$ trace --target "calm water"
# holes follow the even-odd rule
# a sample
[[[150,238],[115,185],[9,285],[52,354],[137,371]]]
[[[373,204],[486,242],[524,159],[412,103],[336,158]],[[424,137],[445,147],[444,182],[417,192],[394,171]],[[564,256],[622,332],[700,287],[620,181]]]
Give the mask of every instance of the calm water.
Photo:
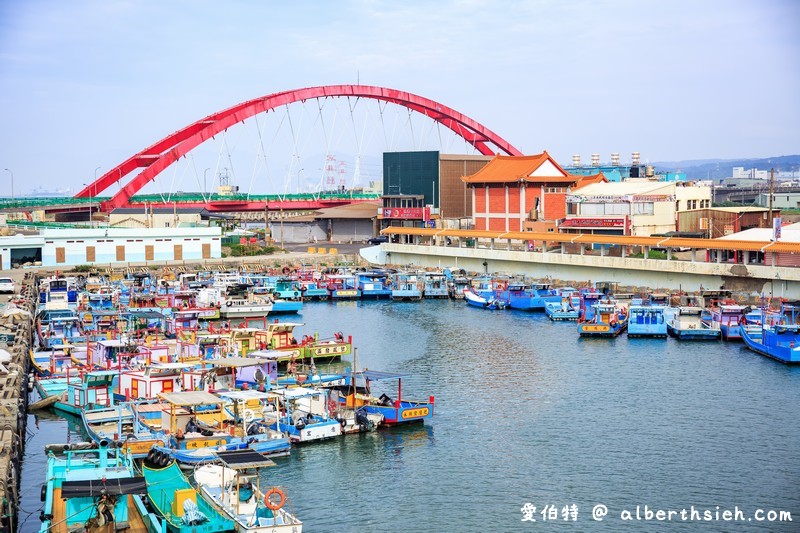
[[[722,511],[739,507],[747,520],[758,508],[791,511],[794,523],[711,522],[711,530],[800,531],[800,368],[787,367],[747,351],[741,345],[720,343],[687,344],[668,339],[579,339],[574,323],[552,323],[542,314],[483,311],[452,301],[428,301],[420,303],[323,303],[306,305],[300,321],[306,324],[297,334],[342,332],[354,335],[359,367],[413,373],[403,384],[406,398],[437,396],[433,422],[298,447],[269,472],[273,483],[286,486],[295,512],[305,523],[305,531],[532,531],[557,528],[565,530],[708,530],[708,523],[683,521],[675,514],[671,523],[636,521],[636,506],[667,510]],[[45,477],[43,443],[79,439],[80,429],[53,415],[38,416],[38,433],[29,439],[23,473],[23,512],[32,514],[20,530],[38,530],[39,491]],[[609,512],[602,522],[592,521],[592,507],[604,503]],[[526,502],[536,506],[535,523],[524,521],[521,509]],[[562,507],[577,505],[577,521],[563,522]],[[541,512],[544,506],[557,506],[558,518],[544,521]],[[622,510],[630,510],[634,520],[627,523],[620,518]],[[31,414],[28,430],[37,431]]]

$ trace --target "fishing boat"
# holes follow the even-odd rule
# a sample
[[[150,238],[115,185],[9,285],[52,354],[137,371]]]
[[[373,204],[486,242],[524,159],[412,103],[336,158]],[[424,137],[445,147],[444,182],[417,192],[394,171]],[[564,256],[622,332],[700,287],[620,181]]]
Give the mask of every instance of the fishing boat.
[[[155,446],[147,458],[157,464],[165,465],[174,458],[182,463],[197,463],[214,459],[217,451],[251,448],[261,452],[273,454],[286,454],[291,444],[280,432],[270,431],[267,424],[260,424],[253,418],[233,415],[225,406],[229,399],[204,391],[187,391],[158,394],[161,402],[137,407],[135,414],[140,424],[151,432],[153,438],[168,442],[169,446]],[[246,391],[253,395],[260,394],[266,398],[265,394],[258,391]],[[228,391],[223,394],[232,395],[235,391]]]
[[[221,304],[220,311],[220,316],[226,319],[234,318],[257,317],[267,316],[273,310],[273,303],[271,299],[267,297],[257,297],[250,295],[246,297],[226,297]]]
[[[497,298],[506,302],[509,308],[518,310],[529,311],[545,310],[547,303],[561,303],[561,295],[547,283],[540,283],[530,284],[512,281],[506,286],[496,292]]]
[[[308,281],[301,281],[301,286],[302,297],[304,301],[327,301],[329,298],[329,292],[326,284],[319,283],[315,280],[310,280]]]
[[[166,522],[169,531],[175,533],[211,533],[232,531],[236,530],[234,522],[231,518],[225,516],[198,494],[186,478],[177,463],[173,462],[164,468],[158,469],[144,465],[142,469],[146,482],[148,498],[158,514]]]
[[[560,296],[560,301],[555,302],[549,301],[545,303],[545,313],[552,321],[578,321],[580,304],[580,297],[571,293],[565,293]]]
[[[344,300],[359,299],[361,296],[361,291],[357,288],[356,276],[352,274],[330,274],[326,276],[330,298],[334,300]]]
[[[684,306],[670,307],[665,312],[668,335],[680,340],[716,340],[720,339],[721,333],[719,326],[714,324],[709,321],[704,321],[702,317],[704,310],[699,307],[690,305],[684,305]]]
[[[490,310],[502,310],[506,308],[506,302],[503,301],[495,297],[485,297],[480,295],[470,288],[464,290],[464,297],[467,304],[478,308]]]
[[[666,337],[668,333],[665,315],[667,296],[660,294],[653,294],[646,302],[641,298],[633,298],[628,309],[628,326],[627,333],[628,337]]]
[[[392,290],[390,286],[389,273],[384,271],[374,270],[376,271],[360,272],[357,275],[357,280],[358,288],[361,292],[361,299],[390,299],[392,294]]]
[[[444,273],[434,272],[425,272],[423,275],[423,295],[425,299],[449,298],[449,293],[447,280]]]
[[[104,441],[113,441],[118,443],[118,447],[124,452],[129,454],[135,459],[140,459],[146,457],[153,446],[164,445],[163,440],[152,436],[150,432],[142,429],[135,419],[134,411],[138,405],[131,403],[125,403],[107,407],[83,409],[80,414],[84,429],[91,440],[98,444]]]
[[[270,426],[270,428],[287,434],[292,443],[302,443],[338,437],[342,434],[342,427],[339,421],[331,416],[327,399],[327,391],[320,389],[301,387],[272,389],[269,394],[279,402],[281,407],[280,414]]]
[[[141,495],[148,493],[144,479],[134,476],[133,459],[121,450],[115,448],[111,441],[105,440],[99,444],[81,443],[61,445],[47,445],[47,482],[42,488],[42,498],[44,503],[40,533],[66,533],[76,531],[104,531],[161,532],[164,526],[159,518],[149,512]]]
[[[422,291],[420,288],[420,283],[418,277],[415,273],[397,273],[393,276],[392,283],[392,301],[418,301],[422,299]]]
[[[720,329],[722,339],[732,341],[741,340],[739,325],[743,317],[750,309],[745,306],[734,303],[721,303],[711,307],[708,314],[704,315],[706,323],[710,326],[716,326]]]
[[[625,331],[628,325],[628,317],[626,308],[618,304],[615,300],[606,297],[594,304],[589,319],[579,319],[578,328],[579,335],[583,337],[614,337]]]
[[[302,533],[302,523],[287,507],[292,508],[284,488],[276,486],[262,485],[262,480],[265,476],[264,469],[276,465],[272,460],[256,452],[246,450],[231,452],[219,452],[218,457],[219,464],[208,464],[197,467],[194,471],[194,479],[201,495],[223,515],[234,520],[237,532],[256,533]]]
[[[760,338],[756,335],[751,335],[751,330],[747,328],[741,328],[742,339],[750,350],[765,356],[787,364],[800,364],[800,302],[786,302],[781,304],[780,311],[772,311],[765,313],[773,316],[762,321]]]
[[[355,387],[345,386],[343,401],[345,406],[362,410],[369,414],[379,415],[383,418],[382,423],[386,425],[395,425],[412,423],[431,419],[434,413],[435,396],[429,396],[428,400],[410,400],[402,397],[402,380],[409,376],[406,374],[369,370],[355,372],[351,382]],[[394,399],[386,393],[376,398],[373,392],[375,382],[396,382],[397,386]]]

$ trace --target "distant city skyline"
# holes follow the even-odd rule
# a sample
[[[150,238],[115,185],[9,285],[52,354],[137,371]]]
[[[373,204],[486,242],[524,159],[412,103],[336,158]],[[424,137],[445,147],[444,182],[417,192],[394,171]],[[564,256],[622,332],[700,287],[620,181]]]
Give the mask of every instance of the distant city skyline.
[[[354,1],[287,4],[201,1],[151,2],[80,0],[72,2],[10,0],[0,5],[0,98],[4,111],[0,142],[1,188],[12,178],[18,195],[35,187],[76,191],[124,160],[167,135],[203,117],[255,97],[309,86],[356,83],[397,88],[435,100],[478,121],[527,154],[546,150],[565,166],[578,153],[586,164],[594,152],[607,162],[614,151],[625,161],[637,150],[644,161],[761,158],[800,153],[800,33],[800,1],[635,2],[631,1],[469,1],[420,2]],[[209,146],[207,160],[200,153],[185,166],[164,171],[163,189],[201,190],[228,159],[234,162],[237,184],[256,193],[262,179],[250,156],[235,159],[254,143],[243,134],[239,145]],[[271,171],[281,176],[283,188],[321,181],[322,165],[291,162]],[[363,162],[345,149],[330,151],[376,180],[375,152],[365,153]],[[314,123],[314,105],[308,105],[306,122],[293,124],[295,131]],[[417,128],[413,135],[436,140],[437,132]],[[375,131],[354,122],[353,130],[376,136]],[[109,196],[120,189],[116,184],[100,194]],[[289,160],[294,145],[283,150]]]

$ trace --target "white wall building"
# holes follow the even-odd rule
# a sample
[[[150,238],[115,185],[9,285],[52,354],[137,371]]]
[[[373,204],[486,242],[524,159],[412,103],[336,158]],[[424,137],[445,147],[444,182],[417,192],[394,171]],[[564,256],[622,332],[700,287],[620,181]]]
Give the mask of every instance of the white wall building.
[[[39,235],[7,237],[0,238],[0,258],[3,270],[11,267],[14,262],[14,257],[39,257],[43,266],[57,267],[86,264],[143,263],[150,261],[166,261],[179,260],[188,261],[221,258],[221,227],[207,228],[106,228],[84,229],[43,229]]]
[[[707,186],[693,186],[685,185],[681,182],[655,182],[647,180],[629,180],[622,182],[594,183],[578,189],[567,195],[567,218],[559,224],[559,231],[574,233],[589,233],[621,235],[645,236],[676,230],[677,211],[710,207],[711,203],[711,188]]]

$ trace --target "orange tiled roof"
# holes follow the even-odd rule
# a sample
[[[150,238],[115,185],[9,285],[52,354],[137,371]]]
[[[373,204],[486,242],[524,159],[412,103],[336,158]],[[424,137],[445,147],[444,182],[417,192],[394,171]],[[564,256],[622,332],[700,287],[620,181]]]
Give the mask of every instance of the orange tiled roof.
[[[602,172],[592,175],[585,176],[581,176],[578,182],[573,186],[573,190],[578,189],[587,185],[604,182],[608,182],[607,177],[606,179]]]
[[[567,175],[569,174],[545,151],[539,155],[519,156],[506,156],[498,155],[473,175],[460,177],[466,183],[515,183],[521,181],[542,183],[547,182],[556,182],[563,183],[576,181],[580,177]],[[548,161],[561,172],[552,176],[531,176],[539,167]]]

